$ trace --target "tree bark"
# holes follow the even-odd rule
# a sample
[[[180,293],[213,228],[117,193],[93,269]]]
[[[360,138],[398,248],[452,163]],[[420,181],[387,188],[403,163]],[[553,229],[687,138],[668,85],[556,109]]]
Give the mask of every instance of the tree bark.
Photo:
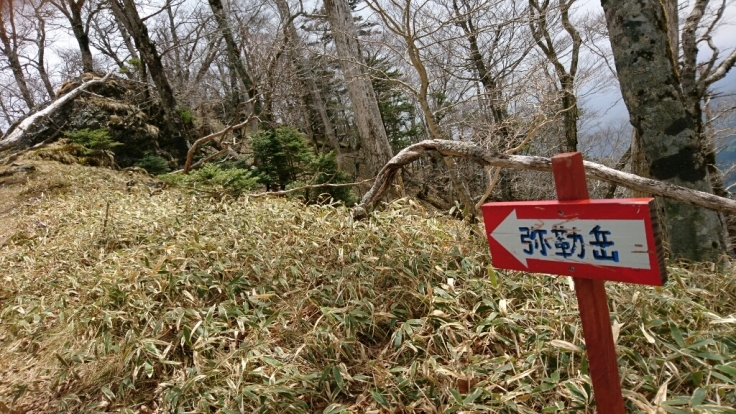
[[[148,30],[138,13],[133,0],[110,0],[110,5],[118,21],[125,26],[126,30],[133,38],[140,55],[148,70],[153,81],[160,99],[170,139],[168,143],[175,150],[178,157],[182,157],[186,155],[188,148],[187,140],[189,133],[188,129],[181,119],[177,102],[169,82],[160,56],[148,34]]]
[[[382,166],[392,158],[392,150],[382,120],[372,84],[364,69],[364,65],[359,47],[357,32],[352,16],[350,7],[347,0],[325,0],[324,4],[335,42],[342,70],[344,74],[360,139],[360,150],[364,168],[357,175],[362,178],[369,178],[375,176]]]
[[[649,176],[662,181],[707,193],[713,193],[707,168],[703,138],[700,133],[702,125],[700,105],[689,105],[680,87],[676,64],[673,59],[669,32],[662,3],[657,0],[602,0],[622,93],[630,115],[630,120],[640,139]],[[726,243],[722,224],[717,213],[666,199],[664,203],[665,217],[664,221],[670,241],[670,249],[673,257],[701,261],[717,261],[725,252]]]
[[[673,61],[678,61],[679,49],[679,25],[678,4],[678,0],[661,0],[664,6],[668,39]]]
[[[140,60],[140,57],[131,39],[131,33],[129,33],[122,21],[116,15],[114,17],[115,22],[119,30],[124,44],[131,58]],[[143,76],[140,80],[144,81],[148,80]],[[109,49],[112,50],[112,48]]]
[[[34,107],[35,103],[27,83],[19,57],[18,50],[19,50],[18,37],[15,24],[14,7],[14,0],[8,0],[4,4],[0,3],[0,42],[2,42],[2,50],[0,50],[7,58],[18,87],[25,102],[30,110]],[[5,24],[7,21],[10,25],[10,34],[6,29]],[[5,13],[7,8],[7,14]]]

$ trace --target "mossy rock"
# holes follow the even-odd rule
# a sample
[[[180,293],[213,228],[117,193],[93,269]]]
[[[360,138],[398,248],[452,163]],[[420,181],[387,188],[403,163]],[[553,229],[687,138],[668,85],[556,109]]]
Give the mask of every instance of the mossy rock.
[[[156,100],[151,97],[142,84],[123,78],[113,76],[105,82],[89,86],[87,90],[92,93],[85,93],[73,99],[51,115],[38,122],[26,134],[23,147],[29,148],[41,143],[52,143],[64,136],[64,132],[74,132],[84,130],[106,130],[111,140],[123,144],[113,149],[116,164],[125,167],[133,165],[148,154],[156,154],[168,159],[176,158],[170,154],[176,154],[179,149],[167,147],[173,144],[165,141],[163,112]],[[39,157],[56,160],[68,164],[81,162],[70,147],[65,150],[57,148],[46,153],[38,153]],[[57,93],[57,99],[90,79],[92,75],[87,74],[79,78],[65,83]],[[108,164],[104,153],[89,163]],[[39,106],[39,110],[48,105]]]
[[[36,151],[34,156],[40,159],[50,161],[56,161],[68,165],[80,163],[79,157],[83,156],[84,152],[84,148],[81,144],[67,143],[60,143],[45,147]]]

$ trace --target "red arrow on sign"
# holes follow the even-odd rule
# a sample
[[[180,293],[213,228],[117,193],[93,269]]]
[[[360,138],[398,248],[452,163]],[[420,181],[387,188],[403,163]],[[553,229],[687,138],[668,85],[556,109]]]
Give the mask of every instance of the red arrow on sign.
[[[661,246],[659,242],[656,221],[652,216],[652,198],[635,199],[560,201],[508,202],[489,203],[482,206],[485,224],[493,261],[495,267],[538,273],[549,273],[596,279],[651,285],[661,285],[667,280]]]

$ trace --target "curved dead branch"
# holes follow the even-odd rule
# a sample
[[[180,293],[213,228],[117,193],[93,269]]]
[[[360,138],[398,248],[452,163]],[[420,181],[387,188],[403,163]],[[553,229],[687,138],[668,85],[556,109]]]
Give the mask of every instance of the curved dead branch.
[[[551,171],[551,159],[543,157],[501,154],[489,151],[475,144],[467,142],[443,140],[426,140],[405,148],[396,155],[380,170],[372,187],[364,196],[359,204],[353,208],[352,214],[355,219],[365,218],[370,210],[375,207],[378,201],[389,188],[394,177],[402,167],[420,158],[428,151],[435,151],[442,155],[467,158],[482,165],[526,170]],[[615,184],[634,190],[658,196],[665,197],[689,204],[729,214],[736,215],[736,201],[706,193],[623,172],[589,161],[584,161],[586,172],[589,177]]]
[[[225,134],[232,131],[241,129],[250,124],[253,120],[258,118],[255,115],[251,114],[244,122],[234,125],[229,126],[224,129],[201,138],[194,142],[188,151],[185,165],[182,171],[186,175],[191,169],[195,168],[192,164],[194,154],[200,145],[213,140],[224,135]],[[219,155],[227,151],[227,147],[226,149],[216,154]]]

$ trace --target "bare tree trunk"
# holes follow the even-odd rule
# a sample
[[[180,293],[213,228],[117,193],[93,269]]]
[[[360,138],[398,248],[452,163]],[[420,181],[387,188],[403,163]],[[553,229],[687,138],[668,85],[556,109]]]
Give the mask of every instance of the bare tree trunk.
[[[508,111],[505,105],[502,104],[498,98],[500,94],[499,88],[496,80],[493,75],[492,71],[488,68],[478,45],[478,33],[471,18],[471,14],[460,10],[458,0],[453,0],[453,6],[459,26],[463,29],[468,41],[470,49],[470,58],[478,74],[479,80],[483,86],[486,93],[490,98],[490,106],[494,121],[499,127],[500,134],[505,138],[509,138],[509,132],[505,123],[508,118]],[[465,1],[463,1],[463,6],[468,7]]]
[[[6,56],[19,89],[24,100],[29,109],[34,107],[35,103],[26,81],[20,61],[18,52],[19,46],[15,23],[14,0],[7,0],[4,4],[0,3],[0,40],[2,44],[1,52]],[[10,34],[6,29],[5,24],[7,21],[10,25]]]
[[[165,6],[169,25],[169,31],[172,43],[174,56],[174,69],[173,67],[175,86],[179,92],[184,91],[184,71],[187,69],[182,67],[183,64],[179,45],[181,45],[177,30],[174,13],[171,2],[167,2]]]
[[[614,167],[614,169],[619,170],[623,170],[631,158],[631,145],[621,157]],[[611,183],[604,198],[611,199],[615,197],[615,193],[617,188],[617,183]]]
[[[250,100],[253,100],[254,107],[253,112],[259,117],[263,111],[262,105],[258,99],[258,95],[256,87],[242,60],[231,28],[229,23],[221,0],[208,0],[219,29],[225,42],[227,56],[239,79],[247,93]],[[254,123],[254,128],[257,128],[257,123]]]
[[[707,193],[713,192],[708,171],[702,139],[699,133],[702,122],[699,109],[694,112],[678,87],[679,81],[670,43],[663,4],[656,0],[606,0],[602,2],[605,13],[620,84],[631,122],[640,137],[649,177]],[[722,224],[717,213],[666,199],[664,203],[666,229],[669,235],[671,253],[674,258],[717,262],[725,252],[725,237]]]
[[[640,176],[648,177],[648,170],[641,138],[636,129],[633,128],[631,140],[631,172]],[[637,193],[633,193],[635,197]]]
[[[175,149],[177,157],[182,157],[186,155],[188,148],[187,140],[189,133],[188,129],[181,119],[177,102],[169,82],[159,54],[148,34],[148,30],[138,14],[133,0],[110,0],[111,7],[119,22],[123,24],[130,35],[132,35],[143,62],[148,69],[160,98],[165,120],[170,138],[168,144]]]
[[[508,124],[509,113],[506,105],[503,101],[503,97],[498,78],[486,63],[478,43],[478,34],[468,9],[471,9],[466,0],[460,0],[465,9],[461,10],[458,0],[453,0],[453,8],[459,25],[463,30],[467,38],[470,49],[470,58],[478,73],[478,77],[489,99],[489,104],[494,123],[497,125],[497,129],[505,144],[515,146],[514,139],[509,129]],[[499,171],[499,183],[503,200],[509,201],[514,200],[512,171],[505,169]]]
[[[568,34],[572,42],[569,70],[564,67],[555,46],[553,38],[548,29],[547,21],[549,10],[549,0],[544,0],[541,6],[537,0],[528,0],[533,19],[529,23],[536,43],[554,67],[561,89],[561,98],[565,136],[565,146],[567,151],[577,151],[577,143],[578,139],[577,122],[579,112],[577,98],[574,88],[578,66],[579,52],[582,42],[582,38],[569,19],[569,11],[572,5],[577,0],[559,0],[561,20],[563,28]]]
[[[429,106],[428,98],[429,78],[424,64],[421,58],[419,50],[413,38],[406,33],[404,37],[407,44],[408,53],[412,64],[418,74],[420,82],[420,88],[418,92],[417,97],[431,136],[437,140],[444,138],[441,133],[434,115]],[[443,157],[444,162],[448,169],[448,173],[454,189],[464,207],[463,213],[465,218],[470,221],[474,221],[478,213],[473,202],[467,185],[461,180],[456,163],[451,159],[447,157]]]
[[[369,178],[374,176],[392,156],[392,150],[382,120],[372,84],[364,69],[364,63],[362,59],[358,41],[357,30],[354,24],[350,7],[347,0],[325,0],[324,2],[341,65],[345,77],[360,138],[360,152],[366,169],[357,172],[360,178]]]
[[[314,118],[319,121],[323,133],[329,144],[336,151],[338,168],[342,170],[344,161],[341,155],[341,149],[331,120],[328,115],[324,100],[317,84],[311,73],[308,64],[300,53],[301,40],[294,25],[291,13],[288,4],[286,0],[275,0],[282,21],[285,26],[284,31],[291,46],[288,54],[295,65],[297,69],[297,75],[307,91],[305,98],[306,103],[310,113],[310,118]]]
[[[115,17],[115,21],[117,25],[121,35],[122,39],[131,58],[140,60],[140,57],[131,39],[132,34],[128,32],[127,28],[121,20],[116,14]],[[146,81],[146,79],[142,77],[141,81]]]

